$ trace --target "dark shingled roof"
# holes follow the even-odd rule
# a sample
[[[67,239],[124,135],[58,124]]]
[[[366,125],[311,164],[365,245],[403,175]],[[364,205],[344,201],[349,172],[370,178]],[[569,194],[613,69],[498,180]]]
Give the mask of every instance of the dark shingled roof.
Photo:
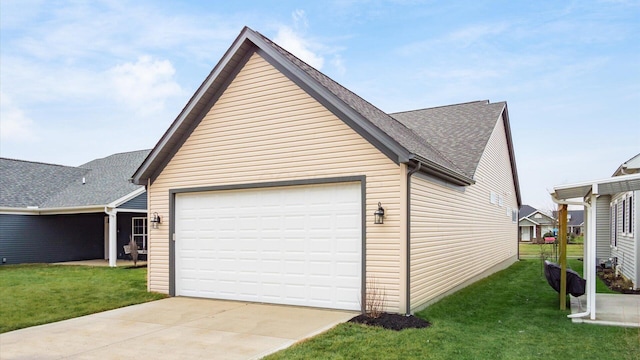
[[[526,205],[522,205],[519,210],[519,217],[522,218],[526,217],[532,214],[538,210],[532,207],[533,206]]]
[[[579,226],[584,223],[584,210],[569,210],[568,213],[570,216],[568,223],[569,226]]]
[[[477,101],[467,103],[417,110],[390,114],[396,119],[425,139],[436,149],[448,159],[453,162],[469,177],[473,177],[479,162],[494,128],[504,109],[506,104],[501,102],[491,104],[487,101]]]
[[[3,158],[0,158],[0,206],[7,207],[24,208],[34,206],[40,207],[45,203],[47,199],[53,196],[62,189],[74,182],[81,183],[82,179],[90,170],[86,169],[50,164]]]
[[[96,205],[105,205],[131,193],[142,186],[130,183],[129,178],[150,152],[150,150],[136,151],[116,154],[84,164],[78,167],[71,167],[9,159],[0,158],[0,206],[4,207],[23,208],[29,206],[36,206],[44,208],[74,207]],[[85,185],[81,182],[85,177]]]

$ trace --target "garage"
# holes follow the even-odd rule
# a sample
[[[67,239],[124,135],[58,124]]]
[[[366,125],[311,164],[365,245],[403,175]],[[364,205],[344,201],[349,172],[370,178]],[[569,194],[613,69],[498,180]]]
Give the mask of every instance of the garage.
[[[175,197],[175,294],[181,296],[186,296],[354,310],[360,310],[363,265],[362,258],[362,186],[360,182],[338,183],[206,191],[176,192]]]

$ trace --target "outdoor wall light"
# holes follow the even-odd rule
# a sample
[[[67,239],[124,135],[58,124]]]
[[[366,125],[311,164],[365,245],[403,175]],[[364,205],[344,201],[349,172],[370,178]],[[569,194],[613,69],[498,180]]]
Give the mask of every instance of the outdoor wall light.
[[[378,208],[374,213],[374,224],[383,224],[384,220],[384,216],[385,212],[381,205],[380,201],[378,204]]]
[[[161,223],[161,219],[160,215],[156,212],[154,212],[150,221],[152,223],[152,227],[155,229],[158,229],[158,225]]]

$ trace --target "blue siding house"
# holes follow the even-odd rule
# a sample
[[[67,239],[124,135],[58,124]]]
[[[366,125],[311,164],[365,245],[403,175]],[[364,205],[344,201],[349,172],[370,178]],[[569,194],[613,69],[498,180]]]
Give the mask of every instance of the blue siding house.
[[[34,263],[39,262],[46,263],[95,259],[108,259],[111,266],[115,266],[115,258],[128,258],[123,246],[129,243],[129,236],[133,237],[138,245],[139,253],[145,256],[147,249],[147,198],[145,187],[129,182],[130,177],[149,154],[150,149],[116,154],[75,167],[0,158],[0,264]]]

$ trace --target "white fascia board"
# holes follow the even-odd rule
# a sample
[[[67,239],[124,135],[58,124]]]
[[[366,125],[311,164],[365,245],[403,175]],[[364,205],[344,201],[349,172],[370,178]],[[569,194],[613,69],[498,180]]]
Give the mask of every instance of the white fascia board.
[[[530,222],[531,222],[536,225],[540,225],[541,224],[537,222],[528,217],[524,217],[519,220],[519,221],[526,220]]]
[[[113,208],[117,207],[126,202],[144,193],[146,190],[144,186],[140,186],[139,188],[132,192],[106,205],[108,207]]]
[[[578,199],[579,197],[566,198],[558,195],[558,192],[568,191],[572,190],[581,191],[581,195],[583,199],[590,193],[593,188],[597,190],[592,192],[598,195],[597,188],[601,185],[616,183],[622,183],[628,181],[636,181],[640,180],[640,173],[636,174],[624,175],[608,178],[577,183],[554,186],[554,191],[550,195],[558,200]]]

